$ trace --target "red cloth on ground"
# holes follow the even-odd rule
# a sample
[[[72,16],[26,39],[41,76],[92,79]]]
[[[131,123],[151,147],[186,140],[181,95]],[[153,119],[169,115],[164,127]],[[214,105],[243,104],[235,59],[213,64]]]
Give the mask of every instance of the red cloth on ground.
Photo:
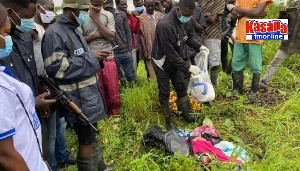
[[[101,70],[97,73],[99,80],[101,92],[103,99],[106,105],[108,115],[119,115],[120,113],[121,100],[120,99],[119,93],[118,76],[116,64],[114,59],[104,60],[104,69]]]
[[[191,142],[194,154],[208,152],[214,155],[219,161],[224,162],[231,162],[242,163],[241,161],[227,157],[221,149],[214,147],[210,141],[207,141],[202,138],[196,137],[198,138],[193,139]]]

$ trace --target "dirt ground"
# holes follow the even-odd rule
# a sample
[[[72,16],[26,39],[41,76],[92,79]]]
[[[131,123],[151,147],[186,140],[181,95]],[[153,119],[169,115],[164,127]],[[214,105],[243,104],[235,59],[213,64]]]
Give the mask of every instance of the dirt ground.
[[[261,91],[259,92],[256,100],[254,101],[249,101],[245,103],[256,105],[254,106],[258,106],[266,108],[270,108],[275,106],[283,102],[287,99],[288,95],[280,92],[278,89],[271,88],[270,87],[268,91]]]

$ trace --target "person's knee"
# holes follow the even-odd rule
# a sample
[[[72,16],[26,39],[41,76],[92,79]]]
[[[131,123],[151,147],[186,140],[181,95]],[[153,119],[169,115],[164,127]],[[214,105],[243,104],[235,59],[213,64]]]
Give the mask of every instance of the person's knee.
[[[77,124],[78,123],[74,124],[74,128],[76,133],[78,137],[78,141],[80,145],[85,145],[94,144],[92,143],[97,142],[96,133],[96,131],[89,125],[85,125]],[[92,124],[93,126],[97,127],[97,122]]]

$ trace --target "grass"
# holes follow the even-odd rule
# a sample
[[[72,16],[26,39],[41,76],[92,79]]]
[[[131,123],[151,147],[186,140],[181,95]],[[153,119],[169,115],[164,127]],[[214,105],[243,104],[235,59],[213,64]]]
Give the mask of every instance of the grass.
[[[279,70],[273,78],[270,84],[271,87],[278,88],[278,97],[284,97],[285,101],[280,101],[267,108],[255,104],[247,104],[247,95],[242,96],[237,100],[230,99],[231,82],[231,78],[220,71],[218,85],[216,89],[217,97],[212,108],[203,107],[200,117],[209,116],[218,130],[223,140],[227,140],[244,147],[250,155],[251,161],[245,165],[245,169],[253,170],[257,171],[274,170],[284,171],[289,170],[300,170],[300,111],[299,100],[300,96],[299,85],[299,79],[300,70],[299,55],[293,55],[280,66]],[[121,96],[122,100],[121,117],[117,118],[113,117],[107,119],[100,122],[98,126],[101,131],[100,139],[104,148],[104,156],[107,163],[117,162],[117,171],[130,170],[146,171],[171,170],[186,171],[203,170],[199,163],[192,157],[183,157],[178,155],[170,156],[166,155],[163,150],[155,149],[146,147],[141,144],[142,135],[151,125],[160,125],[164,130],[164,118],[158,109],[157,96],[157,87],[156,82],[148,82],[145,75],[144,66],[140,64],[138,70],[138,86],[133,89],[123,89]],[[263,68],[264,72],[278,49],[280,41],[265,41],[263,45]],[[68,131],[67,135],[68,150],[76,157],[77,147],[75,132]],[[201,124],[201,118],[198,123],[188,124],[174,116],[173,119],[180,129],[193,129]],[[233,170],[234,166],[227,164],[213,163],[211,167],[214,170]],[[269,18],[275,18],[281,6],[273,5],[269,11]],[[250,87],[251,73],[247,70],[245,76],[245,88]],[[71,166],[62,170],[70,171],[77,170],[75,166]],[[259,93],[258,101],[261,100],[263,94]]]

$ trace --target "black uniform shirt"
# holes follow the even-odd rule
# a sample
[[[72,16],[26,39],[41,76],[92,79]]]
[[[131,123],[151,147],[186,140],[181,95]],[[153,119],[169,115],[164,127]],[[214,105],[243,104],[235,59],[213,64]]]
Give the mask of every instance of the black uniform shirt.
[[[188,72],[189,68],[189,64],[184,60],[182,56],[183,56],[182,52],[185,44],[189,45],[191,47],[198,52],[202,42],[196,40],[193,31],[193,27],[190,22],[186,24],[182,24],[179,20],[175,10],[172,11],[165,15],[158,23],[156,29],[156,35],[153,46],[152,53],[153,58],[157,60],[162,59],[165,55],[166,59],[162,67],[166,72],[171,67],[175,68],[184,72]]]

